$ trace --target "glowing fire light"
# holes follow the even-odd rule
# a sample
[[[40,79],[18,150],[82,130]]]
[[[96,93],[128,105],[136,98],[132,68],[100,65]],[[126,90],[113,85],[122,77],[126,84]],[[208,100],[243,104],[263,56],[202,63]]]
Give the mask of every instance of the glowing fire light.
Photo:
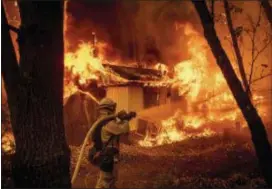
[[[66,70],[64,95],[65,97],[69,96],[75,92],[79,90],[74,81],[75,78],[78,78],[78,84],[82,86],[88,84],[89,81],[98,81],[104,83],[109,82],[109,80],[113,80],[121,82],[126,82],[127,80],[117,75],[107,68],[104,68],[103,63],[107,62],[104,57],[103,48],[107,45],[103,43],[97,43],[96,48],[100,49],[100,54],[95,56],[95,49],[91,43],[81,43],[78,49],[74,52],[65,52],[65,66]]]
[[[167,66],[165,64],[157,63],[154,67],[154,69],[161,71],[162,75],[166,75],[169,71]]]
[[[188,44],[187,42],[188,51],[191,57],[189,60],[182,61],[175,65],[174,70],[174,78],[168,81],[179,88],[179,94],[185,96],[188,104],[187,111],[183,113],[179,110],[171,117],[166,120],[161,121],[159,132],[155,138],[148,133],[143,140],[139,141],[139,145],[149,147],[180,141],[193,137],[207,137],[216,134],[210,128],[206,128],[207,123],[229,121],[236,122],[241,113],[228,87],[224,77],[218,69],[209,69],[213,67],[207,58],[206,40],[189,24],[185,24],[184,27],[184,33],[189,39]],[[254,101],[263,99],[264,98],[253,93],[253,99]],[[195,103],[203,101],[196,111],[193,107]],[[178,129],[179,121],[182,120],[183,127]],[[188,129],[196,131],[192,133],[187,132]],[[240,120],[243,126],[244,120]],[[204,110],[200,108],[204,106]],[[166,82],[163,80],[162,84]],[[206,97],[209,100],[205,100]]]
[[[174,78],[168,76],[169,70],[166,65],[159,63],[154,66],[153,69],[160,70],[163,76],[161,81],[140,81],[145,86],[177,86],[180,95],[185,97],[188,105],[187,112],[178,111],[172,116],[165,120],[163,120],[157,125],[159,129],[155,137],[148,132],[143,140],[138,142],[140,145],[149,147],[171,143],[194,137],[207,137],[216,134],[210,128],[206,128],[207,123],[213,122],[236,121],[241,113],[228,87],[224,77],[218,68],[208,61],[207,50],[207,45],[204,37],[197,32],[190,24],[184,25],[184,33],[188,38],[187,47],[190,59],[177,63],[174,67]],[[78,78],[78,85],[86,85],[90,80],[94,80],[98,82],[106,83],[111,81],[124,82],[129,81],[114,73],[107,67],[103,67],[103,63],[109,63],[104,55],[103,48],[108,45],[101,43],[96,43],[96,48],[100,48],[98,56],[94,52],[94,47],[89,43],[82,43],[75,52],[65,52],[65,66],[69,74],[66,74],[65,95],[68,96],[74,92],[79,90],[72,79]],[[261,101],[264,97],[253,94],[253,101]],[[112,62],[111,64],[119,64],[119,62]],[[191,133],[187,130],[196,131]],[[200,105],[195,105],[200,102]]]
[[[14,153],[15,149],[15,142],[13,134],[9,132],[6,132],[2,137],[1,143],[2,145],[2,149],[4,152],[9,154],[10,153]]]
[[[94,58],[93,49],[90,43],[83,43],[79,45],[79,49],[74,53],[66,53],[65,56],[65,66],[71,70],[73,74],[80,74],[80,81],[81,83],[85,83],[87,79],[98,79],[98,77],[97,73],[105,73],[104,67],[103,67],[101,58],[95,57]]]
[[[179,118],[180,114],[176,113],[175,115],[166,120],[162,121],[160,126],[161,128],[158,134],[154,137],[153,137],[147,133],[147,134],[143,140],[139,141],[139,145],[147,147],[157,146],[165,144],[169,144],[175,142],[181,141],[189,138],[200,137],[207,137],[211,136],[215,134],[215,132],[208,128],[206,128],[202,131],[195,133],[187,133],[182,129],[187,128],[196,129],[201,126],[204,120],[199,119],[197,116],[185,116],[183,120],[186,120],[181,124],[183,124],[183,128],[178,127],[180,119]]]

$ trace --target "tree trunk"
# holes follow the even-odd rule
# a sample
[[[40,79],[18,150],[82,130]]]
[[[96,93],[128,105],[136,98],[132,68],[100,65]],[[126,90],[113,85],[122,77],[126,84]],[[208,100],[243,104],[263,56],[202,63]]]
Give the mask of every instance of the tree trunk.
[[[262,7],[263,7],[268,20],[270,22],[271,28],[272,30],[272,9],[271,5],[270,5],[268,0],[260,0]]]
[[[15,54],[9,36],[4,42],[4,46],[8,45],[9,49],[6,49],[6,56],[3,56],[3,67],[2,71],[4,78],[5,85],[7,90],[9,106],[11,111],[12,126],[16,144],[16,152],[12,161],[12,171],[15,187],[25,187],[29,188],[34,187],[71,187],[70,176],[70,151],[66,143],[63,121],[63,72],[64,64],[63,59],[64,53],[63,30],[63,1],[53,1],[49,2],[41,1],[19,1],[19,5],[21,17],[21,25],[18,39],[20,50],[20,68],[14,61]],[[7,37],[9,28],[5,27],[3,32]]]
[[[235,74],[234,70],[221,44],[214,28],[214,24],[211,17],[206,4],[205,1],[196,1],[192,1],[201,20],[204,30],[204,35],[216,59],[217,63],[221,70],[233,95],[245,118],[251,131],[252,139],[256,152],[256,154],[259,160],[259,165],[262,171],[264,177],[269,187],[272,187],[272,158],[271,147],[268,140],[266,131],[263,123],[255,108],[252,104],[249,97],[244,90],[239,80]]]
[[[16,97],[18,85],[19,77],[19,71],[15,52],[13,46],[11,37],[9,31],[8,23],[3,4],[3,0],[1,3],[1,7],[2,11],[1,13],[2,29],[2,43],[5,48],[2,48],[2,55],[1,59],[2,65],[2,75],[5,85],[6,92],[8,97],[7,100],[8,100],[9,108],[11,112],[15,112],[16,106],[12,106],[12,102],[16,101]],[[11,120],[12,126],[14,123],[14,114],[11,114]]]
[[[224,0],[224,8],[226,13],[227,23],[231,35],[232,41],[232,42],[236,56],[237,60],[237,62],[244,87],[249,96],[251,96],[251,93],[248,81],[247,80],[242,57],[241,54],[238,44],[237,38],[235,32],[232,21],[231,16],[228,0]]]

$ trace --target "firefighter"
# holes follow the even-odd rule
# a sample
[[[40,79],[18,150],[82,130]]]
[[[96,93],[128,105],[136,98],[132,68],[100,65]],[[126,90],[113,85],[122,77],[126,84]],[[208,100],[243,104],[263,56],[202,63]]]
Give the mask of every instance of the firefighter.
[[[93,132],[92,139],[94,143],[94,146],[100,146],[97,144],[101,143],[103,147],[103,158],[98,165],[99,169],[99,176],[98,180],[96,184],[96,188],[115,188],[115,184],[117,179],[117,162],[114,161],[114,157],[119,154],[119,139],[120,135],[127,134],[129,131],[129,120],[132,118],[124,119],[117,119],[123,116],[128,114],[124,111],[122,111],[117,114],[119,114],[118,118],[111,120],[104,124],[98,132]],[[116,103],[112,100],[108,98],[103,98],[99,104],[98,109],[98,113],[99,115],[98,119],[109,116],[114,115],[116,111]],[[89,155],[89,159],[92,159],[94,157]]]

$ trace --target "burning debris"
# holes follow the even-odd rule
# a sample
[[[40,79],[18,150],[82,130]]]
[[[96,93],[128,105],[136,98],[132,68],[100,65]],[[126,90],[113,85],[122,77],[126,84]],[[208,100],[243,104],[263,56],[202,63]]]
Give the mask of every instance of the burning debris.
[[[178,110],[175,114],[175,115],[166,120],[162,120],[159,126],[157,124],[157,127],[159,127],[157,135],[153,136],[150,132],[148,132],[143,140],[139,141],[139,145],[147,147],[157,146],[160,145],[167,144],[184,140],[189,138],[202,137],[206,137],[211,136],[215,134],[215,132],[208,128],[206,128],[203,130],[198,128],[201,126],[201,119],[196,119],[193,117],[186,117],[182,118],[182,115],[180,110]]]

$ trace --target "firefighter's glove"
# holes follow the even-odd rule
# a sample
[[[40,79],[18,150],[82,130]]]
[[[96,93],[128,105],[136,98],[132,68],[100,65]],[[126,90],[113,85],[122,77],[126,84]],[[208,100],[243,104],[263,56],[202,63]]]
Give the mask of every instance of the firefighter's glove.
[[[121,120],[127,120],[128,121],[135,117],[136,117],[136,112],[130,112],[128,113],[124,110],[120,111],[117,115],[117,117]]]
[[[127,112],[125,110],[121,110],[121,111],[117,113],[117,118],[121,120],[125,120],[127,115]]]

